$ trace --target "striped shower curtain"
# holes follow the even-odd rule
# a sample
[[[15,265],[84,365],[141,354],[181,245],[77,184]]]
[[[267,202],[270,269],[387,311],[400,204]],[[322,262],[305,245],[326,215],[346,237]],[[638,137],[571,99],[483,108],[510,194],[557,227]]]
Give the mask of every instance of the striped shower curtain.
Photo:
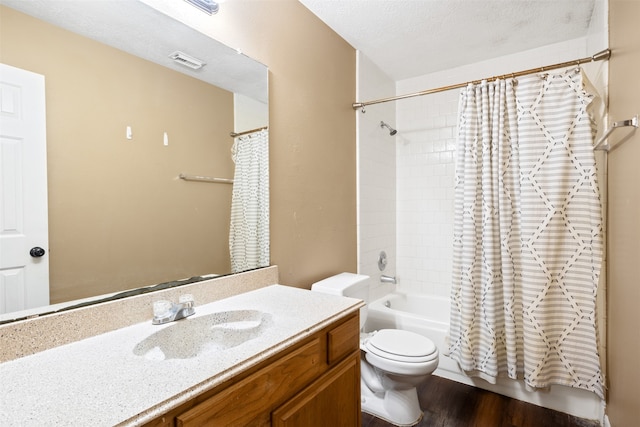
[[[232,158],[235,163],[234,183],[232,193],[231,216],[229,244],[232,272],[238,272],[269,265],[269,195],[268,130],[262,130],[251,134],[237,137],[232,147]]]
[[[585,389],[604,397],[596,334],[596,293],[602,258],[602,223],[593,147],[594,128],[588,110],[593,96],[584,91],[581,70],[570,70],[558,74],[532,75],[520,79],[470,85],[460,93],[455,191],[454,262],[449,353],[470,376],[477,376],[494,383],[499,376],[523,380],[529,388],[542,388],[557,384]]]

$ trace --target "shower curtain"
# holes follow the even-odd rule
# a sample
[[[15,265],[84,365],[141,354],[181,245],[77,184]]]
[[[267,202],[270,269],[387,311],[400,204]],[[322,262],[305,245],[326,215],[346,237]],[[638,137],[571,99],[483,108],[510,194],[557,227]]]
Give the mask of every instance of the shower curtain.
[[[236,138],[232,147],[232,158],[235,163],[235,170],[232,194],[230,231],[229,238],[229,244],[232,273],[269,265],[269,176],[268,153],[268,130],[263,130]]]
[[[533,75],[522,78],[470,85],[460,94],[455,192],[454,257],[449,355],[471,376],[477,376],[494,383],[498,377],[523,378],[528,388],[542,388],[557,384],[586,389],[603,398],[603,382],[597,347],[595,303],[602,256],[602,222],[593,149],[594,128],[588,110],[593,97],[583,89],[583,76],[579,69],[556,74]]]

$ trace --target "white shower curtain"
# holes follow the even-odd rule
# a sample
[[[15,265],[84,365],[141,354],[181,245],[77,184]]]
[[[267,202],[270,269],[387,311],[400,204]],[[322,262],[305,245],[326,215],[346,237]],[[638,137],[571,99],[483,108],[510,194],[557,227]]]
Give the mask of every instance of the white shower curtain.
[[[469,85],[460,95],[456,174],[454,236],[454,262],[449,353],[469,375],[483,378],[493,383],[500,376],[523,380],[529,388],[542,388],[557,384],[586,389],[603,398],[602,376],[597,348],[595,303],[602,256],[602,223],[593,149],[594,128],[587,109],[593,97],[584,91],[581,70],[571,70],[554,75],[533,75],[513,80]]]
[[[268,152],[268,130],[262,130],[251,134],[237,137],[232,147],[232,158],[235,163],[235,170],[232,197],[229,243],[232,273],[269,265],[269,175]]]

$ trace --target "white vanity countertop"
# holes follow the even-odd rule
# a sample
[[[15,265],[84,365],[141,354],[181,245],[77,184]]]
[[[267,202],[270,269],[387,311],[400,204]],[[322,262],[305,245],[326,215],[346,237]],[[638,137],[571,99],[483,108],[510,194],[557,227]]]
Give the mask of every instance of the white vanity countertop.
[[[54,425],[87,426],[138,425],[151,420],[312,334],[333,321],[357,310],[363,304],[360,300],[323,294],[286,286],[274,285],[197,307],[195,315],[179,322],[185,322],[210,313],[232,310],[258,310],[269,314],[272,324],[259,336],[232,348],[205,353],[196,357],[184,359],[151,360],[134,354],[133,350],[138,343],[162,328],[170,327],[176,323],[157,326],[148,321],[0,364],[0,425],[4,427]]]

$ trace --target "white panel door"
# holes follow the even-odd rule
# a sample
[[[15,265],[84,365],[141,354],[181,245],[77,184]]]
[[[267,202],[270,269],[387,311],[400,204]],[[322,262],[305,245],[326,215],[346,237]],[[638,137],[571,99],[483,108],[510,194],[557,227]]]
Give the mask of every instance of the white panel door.
[[[0,314],[42,306],[49,304],[49,278],[47,182],[46,131],[44,76],[0,63]]]

